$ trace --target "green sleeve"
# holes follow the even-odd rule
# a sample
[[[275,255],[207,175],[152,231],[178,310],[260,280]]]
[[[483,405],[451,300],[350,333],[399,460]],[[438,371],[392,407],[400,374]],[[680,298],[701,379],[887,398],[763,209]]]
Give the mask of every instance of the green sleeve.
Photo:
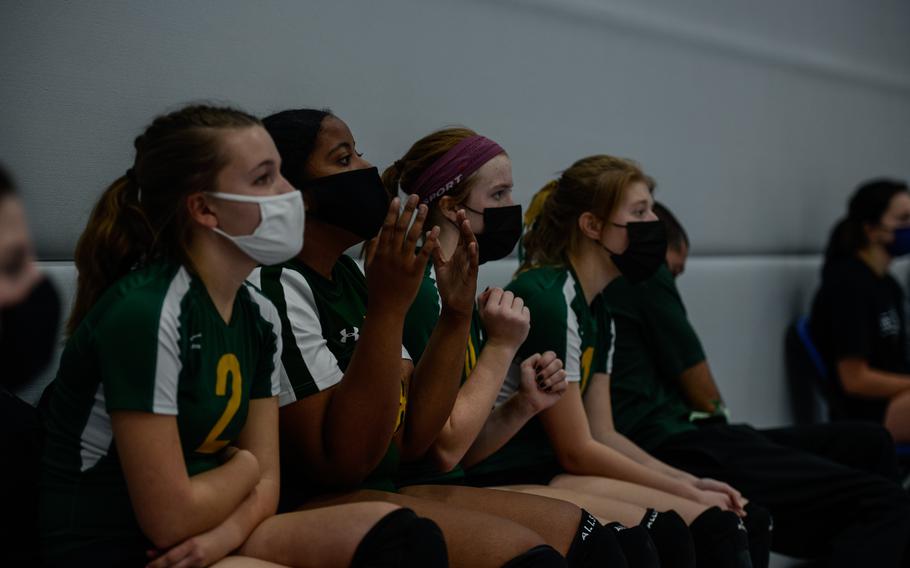
[[[267,398],[279,395],[281,386],[281,363],[282,347],[281,338],[282,330],[281,323],[276,307],[260,292],[251,285],[247,284],[246,289],[258,312],[255,324],[259,341],[258,360],[256,374],[251,385],[250,397],[254,399],[259,398]]]
[[[404,326],[403,345],[416,365],[427,345],[439,318],[441,307],[440,298],[431,265],[429,266],[413,303],[407,314]]]
[[[569,334],[574,331],[577,337],[577,327],[570,328],[568,314],[568,307],[561,295],[547,294],[545,290],[525,297],[517,288],[514,292],[523,299],[530,312],[531,318],[530,330],[527,338],[520,348],[518,356],[520,361],[536,353],[542,353],[549,350],[555,352],[557,357],[565,363],[570,356],[576,361],[581,358],[580,343],[571,340]],[[580,381],[580,375],[576,377],[567,377],[569,381]]]
[[[106,411],[131,410],[177,415],[177,388],[182,367],[182,343],[180,335],[179,309],[162,309],[161,296],[141,290],[136,290],[112,303],[96,327],[93,338],[100,367]]]
[[[596,320],[597,336],[599,339],[595,346],[594,358],[591,371],[592,374],[603,373],[610,374],[612,371],[612,365],[613,355],[615,351],[615,325],[611,315],[602,295],[597,295],[592,306],[592,311]]]

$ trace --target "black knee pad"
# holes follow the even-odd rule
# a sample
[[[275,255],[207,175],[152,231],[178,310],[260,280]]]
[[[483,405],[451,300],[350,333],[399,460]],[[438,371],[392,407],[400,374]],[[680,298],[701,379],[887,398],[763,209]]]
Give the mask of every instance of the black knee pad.
[[[626,527],[619,523],[609,523],[605,527],[616,535],[626,559],[628,566],[636,568],[661,568],[660,559],[656,548],[646,529],[642,526]]]
[[[728,511],[723,511],[717,507],[712,507],[695,519],[689,527],[695,544],[697,564],[698,568],[751,568],[752,564],[748,544],[748,535],[744,525],[735,513]]]
[[[640,524],[648,531],[659,555],[662,568],[696,568],[696,552],[692,536],[688,527],[683,519],[674,511],[658,512],[653,509],[648,509]]]
[[[566,568],[567,564],[565,558],[549,545],[539,545],[512,559],[503,565],[502,568]]]
[[[390,513],[378,521],[363,538],[356,549],[350,568],[414,568],[431,566],[448,567],[448,561],[446,544],[440,529],[432,520],[419,517],[411,510],[403,508]]]
[[[566,556],[567,565],[571,568],[629,568],[627,562],[615,532],[602,526],[594,516],[582,509],[581,514],[581,520],[578,529]]]
[[[768,568],[770,561],[770,549],[773,533],[773,520],[770,512],[766,509],[750,502],[745,507],[746,516],[743,521],[748,533],[749,547],[753,568]]]

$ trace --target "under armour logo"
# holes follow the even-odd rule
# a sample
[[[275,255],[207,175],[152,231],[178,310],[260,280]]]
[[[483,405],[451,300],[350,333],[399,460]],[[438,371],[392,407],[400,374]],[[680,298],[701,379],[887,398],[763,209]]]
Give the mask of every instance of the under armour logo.
[[[191,350],[202,349],[201,343],[193,343],[193,342],[201,340],[202,333],[197,333],[189,337],[190,345]]]
[[[353,339],[354,343],[359,340],[359,327],[353,327],[353,331],[349,332],[346,330],[340,330],[341,339],[341,343],[344,344],[346,343],[348,339]]]

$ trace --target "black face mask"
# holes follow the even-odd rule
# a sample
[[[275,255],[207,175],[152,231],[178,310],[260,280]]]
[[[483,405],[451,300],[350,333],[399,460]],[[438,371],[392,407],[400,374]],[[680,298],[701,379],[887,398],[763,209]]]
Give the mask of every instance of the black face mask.
[[[354,170],[314,179],[306,183],[301,189],[304,190],[311,208],[307,210],[307,215],[326,223],[345,229],[365,240],[373,239],[379,233],[388,210],[390,200],[379,175],[376,167]]]
[[[50,362],[56,345],[60,314],[60,302],[57,291],[46,277],[37,284],[23,301],[0,311],[0,359],[4,367],[1,374],[3,387],[13,388],[31,380]]]
[[[601,244],[604,249],[610,252],[612,260],[623,276],[633,283],[639,283],[651,277],[665,260],[667,245],[665,229],[663,223],[658,220],[645,222],[632,222],[625,225],[619,225],[613,222],[613,226],[623,227],[627,229],[629,243],[627,249],[621,254],[614,253],[605,246]]]
[[[486,207],[482,212],[463,206],[468,210],[483,216],[484,229],[483,233],[475,234],[479,251],[479,263],[483,264],[488,261],[499,260],[511,253],[521,236],[522,232],[522,211],[520,205],[499,207]]]

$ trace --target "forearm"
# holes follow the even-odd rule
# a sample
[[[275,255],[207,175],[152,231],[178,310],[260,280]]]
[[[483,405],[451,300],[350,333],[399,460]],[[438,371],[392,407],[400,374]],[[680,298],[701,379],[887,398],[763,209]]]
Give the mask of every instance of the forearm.
[[[235,550],[243,545],[255,528],[265,520],[276,513],[278,504],[279,486],[276,480],[264,478],[224,522],[213,530],[218,531],[231,551]]]
[[[641,485],[693,500],[696,498],[696,490],[690,483],[645,466],[612,449],[597,442],[593,439],[568,452],[558,452],[559,464],[569,473],[580,475],[592,475],[612,478]]]
[[[185,491],[176,491],[168,495],[170,499],[152,504],[140,505],[137,509],[137,517],[146,536],[159,548],[168,548],[188,538],[206,531],[224,522],[254,489],[259,473],[255,459],[248,453],[239,453],[223,465],[189,478]],[[143,510],[154,514],[142,514]]]
[[[463,465],[468,466],[474,465],[497,451],[519,432],[524,425],[535,415],[535,411],[521,396],[516,394],[493,411],[485,422],[475,440],[462,459]]]
[[[845,391],[850,395],[874,399],[890,399],[910,389],[910,376],[886,372],[866,367],[862,372],[847,375],[842,373],[842,381]],[[852,381],[850,377],[856,377]]]
[[[715,413],[723,404],[722,397],[710,371],[707,361],[703,360],[682,372],[679,378],[680,387],[692,409],[700,412]]]
[[[461,461],[478,436],[490,416],[510,363],[515,353],[514,349],[488,343],[481,352],[476,366],[464,384],[459,390],[451,413],[431,448],[431,453],[442,471],[450,470]]]
[[[324,453],[327,461],[343,471],[348,468],[361,469],[366,461],[368,472],[381,460],[393,436],[398,413],[401,388],[401,342],[403,318],[372,309],[366,319],[357,346],[342,380],[331,395],[324,419]]]
[[[628,458],[650,469],[661,472],[671,477],[689,482],[695,481],[695,477],[681,470],[675,468],[659,460],[645,451],[635,444],[624,435],[614,430],[600,435],[598,441],[622,454]]]
[[[429,448],[450,416],[459,390],[464,364],[464,359],[471,316],[452,312],[444,308],[415,370],[408,393],[408,410],[403,438],[402,459],[411,459],[423,455]]]

